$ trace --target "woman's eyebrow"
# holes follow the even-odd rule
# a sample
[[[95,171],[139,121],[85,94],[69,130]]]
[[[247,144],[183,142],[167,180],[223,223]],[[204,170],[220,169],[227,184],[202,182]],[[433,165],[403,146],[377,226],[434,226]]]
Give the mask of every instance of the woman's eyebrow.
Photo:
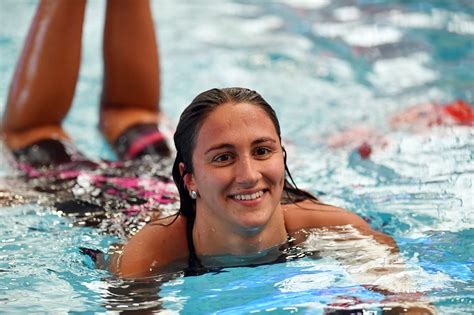
[[[235,146],[231,144],[225,143],[221,143],[223,144],[217,144],[213,146],[207,150],[205,151],[205,155],[206,154],[210,152],[215,150],[226,149],[231,149],[235,148]]]
[[[236,147],[232,144],[228,143],[220,143],[222,144],[217,144],[205,151],[205,154],[207,154],[212,151],[216,150],[227,149],[233,149]],[[259,138],[252,141],[252,146],[267,142],[276,143],[278,142],[274,139],[269,137],[262,137],[264,138]]]
[[[260,144],[266,142],[277,143],[277,142],[274,138],[268,137],[265,137],[257,139],[252,142],[252,145]]]

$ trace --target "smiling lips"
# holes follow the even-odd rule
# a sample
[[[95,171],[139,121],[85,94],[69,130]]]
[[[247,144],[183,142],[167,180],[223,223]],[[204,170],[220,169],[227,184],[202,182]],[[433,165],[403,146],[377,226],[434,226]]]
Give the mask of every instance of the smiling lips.
[[[250,194],[240,194],[232,195],[231,198],[236,200],[245,201],[252,201],[257,199],[263,196],[264,192],[263,190]]]

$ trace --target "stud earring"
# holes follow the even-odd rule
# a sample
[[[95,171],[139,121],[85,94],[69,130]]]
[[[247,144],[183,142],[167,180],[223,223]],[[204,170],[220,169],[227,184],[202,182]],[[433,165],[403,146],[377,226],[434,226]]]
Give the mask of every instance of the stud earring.
[[[192,190],[191,190],[190,194],[191,198],[195,200],[196,198],[197,200],[197,192]]]

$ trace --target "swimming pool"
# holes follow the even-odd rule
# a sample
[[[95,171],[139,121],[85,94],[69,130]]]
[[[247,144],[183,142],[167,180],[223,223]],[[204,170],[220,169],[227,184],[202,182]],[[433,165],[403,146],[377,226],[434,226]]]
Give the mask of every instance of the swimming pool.
[[[195,2],[162,0],[153,3],[160,45],[163,81],[162,107],[172,127],[181,111],[198,92],[216,86],[247,86],[259,91],[278,111],[294,177],[303,188],[324,194],[322,200],[354,211],[368,219],[372,226],[393,236],[399,244],[410,274],[419,280],[416,286],[443,315],[473,312],[472,275],[474,210],[473,205],[473,128],[462,126],[437,126],[421,131],[390,128],[387,119],[393,113],[413,105],[430,102],[447,103],[459,98],[474,104],[474,5],[469,1],[330,1],[223,1],[219,6],[212,1]],[[329,303],[377,310],[384,296],[361,287],[348,271],[352,263],[330,258],[344,252],[344,246],[331,247],[334,237],[324,232],[316,244],[328,244],[326,255],[319,259],[302,258],[285,263],[247,268],[232,268],[195,277],[162,277],[141,283],[121,281],[98,269],[77,249],[81,246],[105,250],[120,237],[103,234],[101,230],[73,225],[71,219],[59,215],[46,206],[45,196],[34,194],[28,203],[0,208],[0,304],[3,312],[103,312],[109,309],[165,309],[170,312],[195,313],[322,313]],[[104,8],[102,1],[89,1],[85,26],[82,67],[73,108],[65,124],[81,148],[93,157],[114,158],[96,129],[101,75],[100,45]],[[0,14],[0,102],[3,109],[13,69],[37,1],[2,0]],[[362,124],[383,135],[386,145],[374,145],[370,159],[361,159],[353,147],[331,148],[324,140],[344,129]],[[4,178],[13,174],[3,152],[0,175]],[[358,246],[360,255],[369,251]]]

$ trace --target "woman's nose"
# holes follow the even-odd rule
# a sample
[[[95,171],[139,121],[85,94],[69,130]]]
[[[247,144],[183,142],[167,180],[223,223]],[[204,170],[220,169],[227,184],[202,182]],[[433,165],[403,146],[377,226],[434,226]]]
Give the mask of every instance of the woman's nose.
[[[238,161],[237,165],[236,174],[236,182],[241,185],[245,187],[252,187],[257,184],[262,177],[262,175],[259,170],[258,166],[257,161],[254,161],[250,158],[243,158]]]

